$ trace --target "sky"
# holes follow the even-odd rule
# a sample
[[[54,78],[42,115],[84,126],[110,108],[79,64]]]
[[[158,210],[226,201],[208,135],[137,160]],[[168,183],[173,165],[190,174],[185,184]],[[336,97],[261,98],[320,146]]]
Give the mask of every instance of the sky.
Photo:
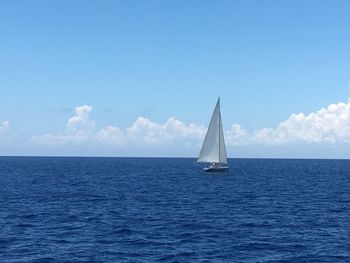
[[[0,155],[109,156],[126,156],[197,157],[216,101],[220,95],[225,138],[229,157],[270,158],[350,158],[350,30],[349,1],[312,1],[308,0],[262,1],[78,1],[30,1],[4,0],[0,3]]]

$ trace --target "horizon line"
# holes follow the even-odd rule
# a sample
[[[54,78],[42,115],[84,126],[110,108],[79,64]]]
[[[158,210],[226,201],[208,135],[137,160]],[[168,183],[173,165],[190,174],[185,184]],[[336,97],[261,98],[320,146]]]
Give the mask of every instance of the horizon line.
[[[131,159],[129,158],[142,159],[196,159],[199,157],[169,156],[93,156],[65,155],[0,155],[0,158],[10,158],[14,157],[29,158],[80,158],[118,158],[122,159],[123,158],[127,159],[125,158]],[[227,159],[259,159],[282,160],[350,160],[350,158],[325,158],[309,157],[305,158],[301,157],[227,157]]]

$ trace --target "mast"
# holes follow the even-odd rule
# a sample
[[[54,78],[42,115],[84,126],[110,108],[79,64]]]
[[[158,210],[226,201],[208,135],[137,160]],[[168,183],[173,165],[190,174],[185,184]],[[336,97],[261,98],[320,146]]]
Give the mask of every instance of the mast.
[[[219,110],[219,123],[218,127],[219,141],[219,164],[221,159],[220,156],[221,158],[221,153],[220,149],[221,145],[220,141],[221,143],[220,136],[221,123],[221,119],[220,104],[220,97],[218,98]]]

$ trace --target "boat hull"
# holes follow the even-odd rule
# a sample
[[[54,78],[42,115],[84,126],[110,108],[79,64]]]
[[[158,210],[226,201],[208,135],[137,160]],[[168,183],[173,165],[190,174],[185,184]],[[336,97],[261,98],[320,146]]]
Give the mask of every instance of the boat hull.
[[[229,168],[228,166],[224,166],[222,167],[207,167],[203,168],[203,171],[208,172],[223,172],[228,170]]]

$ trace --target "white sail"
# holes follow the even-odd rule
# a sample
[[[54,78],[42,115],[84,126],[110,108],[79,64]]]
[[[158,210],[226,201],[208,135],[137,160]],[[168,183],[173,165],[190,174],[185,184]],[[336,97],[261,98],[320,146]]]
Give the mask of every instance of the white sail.
[[[216,105],[213,113],[211,119],[207,132],[200,154],[198,158],[197,162],[214,163],[218,163],[227,164],[227,158],[223,131],[220,110],[220,98],[219,98]]]

